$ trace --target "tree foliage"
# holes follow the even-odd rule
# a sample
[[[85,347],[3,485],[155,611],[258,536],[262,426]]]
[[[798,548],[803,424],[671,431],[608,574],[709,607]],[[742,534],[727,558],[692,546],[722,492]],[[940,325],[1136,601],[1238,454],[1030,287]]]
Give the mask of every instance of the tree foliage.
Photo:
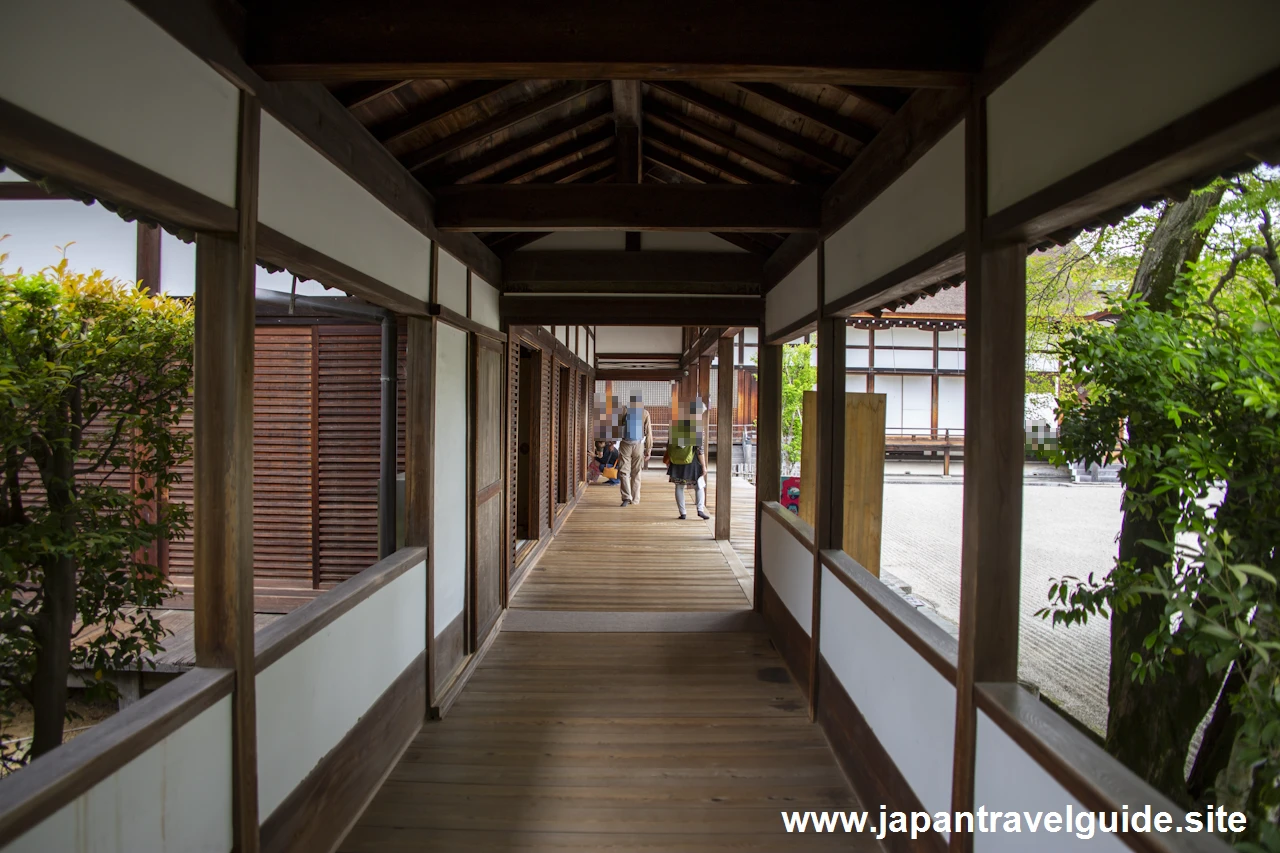
[[[187,304],[106,278],[100,271],[85,275],[72,272],[65,261],[36,275],[0,272],[0,428],[4,450],[4,477],[0,508],[0,714],[10,714],[19,699],[31,703],[35,714],[35,735],[29,753],[5,746],[0,758],[8,768],[60,745],[66,713],[68,672],[73,668],[95,674],[88,691],[109,697],[114,691],[105,674],[138,667],[143,654],[155,651],[164,631],[148,608],[158,607],[171,588],[159,570],[144,560],[146,548],[159,540],[179,537],[188,525],[185,507],[158,500],[175,478],[175,466],[189,455],[190,435],[177,429],[192,385],[193,311]]]
[[[782,450],[785,463],[794,465],[800,462],[802,449],[803,392],[814,390],[818,371],[811,361],[816,343],[788,344],[783,347],[782,384]]]
[[[1207,675],[1214,695],[1226,674],[1224,744],[1206,735],[1195,765],[1212,766],[1201,789],[1165,790],[1181,799],[1207,800],[1250,812],[1250,831],[1235,840],[1242,850],[1280,851],[1276,820],[1280,807],[1280,644],[1275,609],[1280,537],[1280,272],[1273,221],[1280,209],[1276,172],[1263,168],[1210,189],[1212,205],[1195,225],[1206,247],[1192,264],[1144,253],[1141,264],[1174,264],[1180,271],[1165,293],[1109,295],[1108,306],[1116,322],[1075,327],[1056,347],[1067,381],[1059,398],[1062,459],[1123,460],[1125,525],[1141,526],[1147,559],[1124,554],[1107,577],[1061,578],[1050,589],[1050,604],[1041,614],[1067,626],[1109,613],[1114,619],[1141,608],[1157,608],[1150,628],[1118,661],[1114,641],[1112,663],[1148,689],[1173,672]],[[1189,742],[1165,761],[1181,768]]]

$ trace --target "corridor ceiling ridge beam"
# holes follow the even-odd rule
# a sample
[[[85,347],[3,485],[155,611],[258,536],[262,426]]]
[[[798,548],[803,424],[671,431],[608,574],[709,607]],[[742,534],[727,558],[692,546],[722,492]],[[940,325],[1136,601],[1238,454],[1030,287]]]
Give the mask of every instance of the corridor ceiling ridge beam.
[[[508,325],[556,325],[599,324],[633,326],[687,325],[760,326],[763,317],[764,299],[758,296],[687,296],[676,298],[636,296],[504,294],[500,298],[500,315]]]
[[[278,0],[255,7],[248,17],[248,55],[254,68],[266,78],[333,82],[370,79],[693,79],[799,81],[885,86],[934,87],[964,86],[978,65],[968,37],[980,23],[967,4],[930,0],[913,3],[830,3],[823,0],[796,0],[782,5],[770,0],[716,0],[694,5],[676,0],[652,0],[639,15],[632,6],[573,0],[541,8],[536,15],[514,0],[486,3],[422,4],[401,0]]]
[[[514,254],[504,263],[504,291],[514,293],[577,293],[581,292],[752,295],[759,293],[763,266],[760,256],[731,252],[687,252],[675,251],[619,252],[565,250],[561,251],[527,251]]]
[[[600,185],[476,185],[442,187],[437,191],[436,226],[446,231],[610,230],[735,231],[792,232],[818,229],[820,194],[811,188],[785,185],[623,185],[617,183]]]

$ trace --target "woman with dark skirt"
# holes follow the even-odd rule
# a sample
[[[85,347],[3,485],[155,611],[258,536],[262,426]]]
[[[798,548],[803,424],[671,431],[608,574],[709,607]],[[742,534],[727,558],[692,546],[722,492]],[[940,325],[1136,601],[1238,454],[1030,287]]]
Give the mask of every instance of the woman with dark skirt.
[[[669,481],[675,485],[675,497],[680,519],[687,519],[685,504],[685,487],[691,485],[695,487],[697,515],[704,520],[710,518],[705,507],[706,481],[705,476],[706,471],[701,449],[697,444],[692,421],[680,420],[672,431],[672,437],[666,453],[667,470]]]

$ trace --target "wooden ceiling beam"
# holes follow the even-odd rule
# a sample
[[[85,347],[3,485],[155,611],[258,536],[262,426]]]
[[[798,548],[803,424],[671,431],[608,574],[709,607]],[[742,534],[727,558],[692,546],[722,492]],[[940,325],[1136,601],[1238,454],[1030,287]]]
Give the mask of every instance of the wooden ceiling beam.
[[[504,256],[547,236],[553,232],[497,232],[490,236],[486,243],[496,252]]]
[[[742,89],[778,107],[810,121],[859,145],[864,145],[876,137],[877,129],[823,108],[814,102],[793,93],[775,84],[751,83],[744,82],[737,85]]]
[[[334,95],[343,106],[349,109],[353,109],[400,88],[410,82],[408,79],[397,81],[359,81],[342,85],[332,90]]]
[[[891,89],[879,89],[875,87],[839,85],[835,88],[859,101],[864,107],[874,112],[882,123],[886,122],[905,102],[909,96],[908,92],[897,92]]]
[[[558,165],[576,156],[592,152],[599,145],[614,139],[613,127],[601,126],[593,131],[577,136],[551,148],[541,154],[520,160],[484,179],[484,183],[502,184],[518,182],[522,179],[532,176],[538,170]]]
[[[519,104],[512,108],[403,156],[402,161],[411,172],[418,171],[458,149],[491,136],[596,89],[606,84],[589,81],[577,81],[560,85],[532,100]]]
[[[722,172],[728,177],[746,184],[760,183],[764,176],[738,163],[681,138],[676,134],[656,126],[652,121],[644,132],[646,140],[684,158],[690,158],[708,168]],[[722,177],[704,183],[720,183],[725,181]]]
[[[764,262],[759,257],[733,252],[699,252],[645,251],[639,252],[573,251],[524,251],[508,260],[504,267],[504,291],[509,292],[588,292],[592,291],[705,294],[759,294]]]
[[[717,184],[726,183],[719,176],[674,155],[655,145],[647,148],[644,155],[645,159],[664,168],[675,172],[695,182],[706,184]]]
[[[682,130],[708,142],[726,149],[772,173],[779,175],[782,179],[804,184],[823,184],[827,180],[797,163],[764,150],[739,137],[693,118],[651,101],[645,106],[651,121],[657,121],[677,130]]]
[[[641,15],[626,4],[604,4],[591,0],[568,0],[547,6],[534,16],[517,0],[476,3],[427,4],[396,0],[276,0],[251,6],[248,16],[247,54],[256,71],[268,79],[337,81],[368,79],[661,79],[780,80],[916,87],[962,87],[977,69],[976,38],[967,37],[979,25],[970,4],[943,0],[919,0],[913,3],[832,3],[821,0],[713,0],[692,5],[682,0],[651,0]]]
[[[510,325],[582,324],[597,325],[606,317],[610,325],[649,326],[658,325],[759,326],[763,319],[764,299],[758,296],[651,296],[569,295],[563,296],[503,293],[500,297],[500,316]]]
[[[614,185],[547,185],[543,184],[491,185],[480,184],[443,187],[437,191],[436,226],[447,231],[606,230],[655,230],[787,232],[815,230],[819,224],[819,193],[807,187],[770,185]]]
[[[525,154],[507,168],[514,168],[529,157],[528,152],[535,147],[550,143],[560,137],[572,133],[584,134],[595,128],[605,126],[611,113],[602,106],[579,115],[571,115],[543,126],[535,132],[511,140],[488,150],[474,158],[452,164],[437,171],[432,171],[420,176],[423,183],[429,186],[447,185],[460,182],[476,174],[496,166],[521,154]]]
[[[733,122],[746,129],[812,158],[837,172],[843,171],[851,163],[849,158],[809,138],[774,124],[765,118],[688,83],[667,81],[654,81],[650,87],[660,90],[720,117]]]
[[[776,242],[766,242],[767,238],[773,235],[726,232],[712,232],[713,236],[733,245],[752,253],[767,258],[773,254],[777,247]]]
[[[536,178],[529,183],[547,184],[570,183],[586,175],[596,171],[614,162],[617,154],[616,146],[609,146],[599,150],[587,153],[576,159],[571,159],[559,168]]]
[[[524,84],[507,81],[476,81],[466,83],[436,98],[410,109],[406,113],[386,120],[370,128],[370,132],[382,143],[390,145],[432,123],[468,107],[489,96],[509,87]]]

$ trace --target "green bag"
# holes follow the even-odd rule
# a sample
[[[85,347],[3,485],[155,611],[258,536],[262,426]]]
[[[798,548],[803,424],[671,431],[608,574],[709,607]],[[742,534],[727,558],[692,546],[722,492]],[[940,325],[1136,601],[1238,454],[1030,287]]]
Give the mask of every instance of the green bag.
[[[686,446],[673,446],[668,448],[668,456],[671,463],[675,465],[685,465],[691,463],[694,457],[694,448],[691,444]]]

